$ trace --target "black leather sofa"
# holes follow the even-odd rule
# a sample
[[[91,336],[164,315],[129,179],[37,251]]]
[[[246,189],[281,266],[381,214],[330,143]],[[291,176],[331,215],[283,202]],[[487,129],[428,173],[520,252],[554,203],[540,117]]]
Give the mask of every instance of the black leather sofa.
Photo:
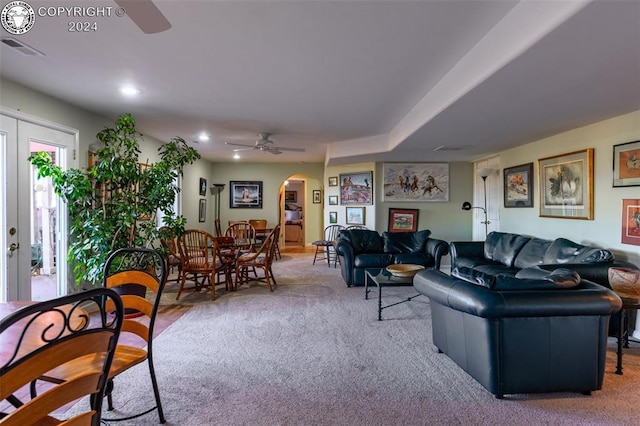
[[[341,231],[339,235],[335,246],[336,252],[339,257],[342,276],[347,286],[363,286],[365,282],[365,270],[372,268],[384,268],[392,264],[418,264],[430,268],[439,269],[442,256],[448,254],[449,246],[447,242],[438,239],[430,238],[431,233],[428,229],[415,232],[394,233],[384,232],[381,236],[377,231],[371,230],[354,229]]]
[[[460,267],[454,271],[462,278],[447,275],[435,270],[420,270],[414,278],[414,287],[420,293],[429,297],[434,345],[496,397],[502,398],[507,394],[559,392],[580,392],[587,394],[602,387],[605,364],[608,327],[611,315],[621,308],[621,300],[613,291],[595,283],[582,279],[571,270],[561,269],[550,273],[539,269],[523,269],[516,277],[486,274],[470,268]]]
[[[600,284],[611,289],[608,279],[608,269],[613,266],[635,269],[639,267],[627,262],[616,261],[612,253],[608,250],[582,245],[564,238],[558,238],[554,240],[547,240],[510,233],[490,232],[484,242],[478,241],[450,242],[451,270],[462,267],[472,269],[486,274],[515,276],[521,269],[533,267],[550,271],[561,267],[575,271],[584,279]]]

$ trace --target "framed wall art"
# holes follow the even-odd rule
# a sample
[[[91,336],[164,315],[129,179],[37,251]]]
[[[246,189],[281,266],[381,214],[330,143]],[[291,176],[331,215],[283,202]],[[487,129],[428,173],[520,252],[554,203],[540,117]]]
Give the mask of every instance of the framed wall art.
[[[297,191],[285,191],[285,201],[288,202],[297,202]]]
[[[230,208],[262,208],[262,201],[263,197],[262,192],[262,181],[230,181]]]
[[[206,196],[207,192],[207,180],[203,178],[200,178],[199,181],[199,195],[204,196]]]
[[[332,224],[337,224],[337,212],[335,211],[330,211],[329,214],[329,223]]]
[[[533,207],[533,163],[530,163],[503,169],[504,185],[504,208],[519,207]]]
[[[338,186],[338,177],[334,176],[328,178],[328,185],[329,187],[333,187]]]
[[[346,207],[346,225],[365,225],[365,207]]]
[[[200,199],[199,202],[199,222],[205,222],[206,220],[206,199]]]
[[[411,209],[389,208],[388,231],[391,232],[413,232],[417,231],[419,209]]]
[[[363,172],[340,174],[339,176],[340,194],[340,204],[343,205],[373,205],[373,186],[372,171],[367,172]]]
[[[321,202],[321,191],[319,190],[313,190],[312,195],[313,193],[313,204],[320,204]]]
[[[383,201],[441,202],[445,202],[449,201],[449,163],[383,163]]]
[[[583,150],[546,158],[538,159],[540,203],[540,217],[548,217],[593,220],[593,200],[594,196],[593,185],[593,162],[594,150],[591,148]]]
[[[621,242],[625,244],[640,245],[640,199],[623,199],[622,214],[622,235]]]
[[[328,197],[329,205],[338,205],[338,197],[337,195],[333,195]]]
[[[640,186],[640,141],[634,141],[613,146],[613,187],[634,186]]]

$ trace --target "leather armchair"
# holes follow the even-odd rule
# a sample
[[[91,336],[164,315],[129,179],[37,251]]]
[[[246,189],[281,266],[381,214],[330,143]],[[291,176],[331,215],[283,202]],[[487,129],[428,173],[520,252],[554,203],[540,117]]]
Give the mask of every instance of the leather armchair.
[[[583,279],[577,287],[545,289],[549,282],[541,279],[519,279],[512,277],[502,277],[512,288],[497,290],[450,276],[434,270],[424,270],[417,273],[413,283],[417,291],[429,298],[432,317],[433,342],[439,351],[446,354],[497,398],[501,398],[506,394],[552,392],[581,392],[587,394],[602,387],[606,357],[607,331],[611,315],[621,308],[621,300],[613,291]],[[514,289],[512,284],[522,282],[522,289]]]

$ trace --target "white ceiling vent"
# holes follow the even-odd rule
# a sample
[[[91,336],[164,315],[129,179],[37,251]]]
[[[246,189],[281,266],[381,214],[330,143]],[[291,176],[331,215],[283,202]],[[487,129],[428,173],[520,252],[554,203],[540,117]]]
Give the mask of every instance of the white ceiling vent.
[[[459,151],[464,150],[470,147],[470,145],[452,145],[448,146],[444,145],[442,145],[433,149],[433,151]]]
[[[37,50],[14,38],[10,37],[3,37],[1,41],[4,44],[12,48],[25,55],[32,56],[45,56],[45,54]]]

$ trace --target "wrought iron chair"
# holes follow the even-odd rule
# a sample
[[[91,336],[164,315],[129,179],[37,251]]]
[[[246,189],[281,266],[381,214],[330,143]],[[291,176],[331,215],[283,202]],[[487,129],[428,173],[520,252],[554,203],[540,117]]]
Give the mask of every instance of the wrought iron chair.
[[[121,336],[131,337],[130,343],[137,343],[133,339],[139,340],[139,344],[118,344],[109,373],[109,379],[105,393],[109,411],[113,410],[112,392],[114,387],[113,382],[117,376],[132,367],[147,361],[156,405],[144,412],[117,419],[103,419],[109,421],[116,421],[134,419],[157,409],[160,423],[165,423],[153,360],[153,334],[155,321],[161,297],[166,281],[166,265],[163,257],[158,251],[142,248],[123,248],[115,251],[110,255],[105,265],[103,287],[116,290],[121,294],[125,312]],[[60,383],[82,372],[83,365],[76,363],[68,363],[51,371],[41,378],[49,382]],[[126,315],[127,310],[135,310],[139,315]],[[30,389],[35,395],[35,382]],[[146,298],[146,293],[152,293],[153,297]]]
[[[102,402],[124,317],[123,303],[119,295],[113,290],[99,288],[27,306],[0,320],[0,344],[8,357],[3,356],[0,362],[0,400],[6,400],[16,408],[10,412],[0,414],[0,424],[5,425],[47,424],[99,425],[101,420]],[[21,395],[22,400],[17,397],[16,393],[49,371],[67,363],[79,365],[78,373],[27,400]],[[91,395],[89,409],[63,422],[55,418],[50,414],[74,400]]]
[[[333,258],[334,264],[334,268],[337,264],[337,255],[336,255],[334,243],[340,231],[345,228],[341,225],[328,225],[324,231],[324,239],[315,241],[311,244],[316,247],[313,263],[314,266],[317,259],[323,260],[326,259],[328,266],[331,266],[331,261]]]
[[[276,244],[279,237],[280,229],[280,225],[277,225],[271,232],[257,251],[252,253],[246,253],[239,256],[236,260],[236,287],[241,284],[251,281],[261,281],[265,283],[270,291],[274,291],[271,283],[273,280],[273,285],[277,285],[272,269],[272,264],[275,254]],[[249,277],[249,268],[253,271],[256,277],[251,279]],[[256,273],[256,269],[263,269],[263,275],[259,277]]]

